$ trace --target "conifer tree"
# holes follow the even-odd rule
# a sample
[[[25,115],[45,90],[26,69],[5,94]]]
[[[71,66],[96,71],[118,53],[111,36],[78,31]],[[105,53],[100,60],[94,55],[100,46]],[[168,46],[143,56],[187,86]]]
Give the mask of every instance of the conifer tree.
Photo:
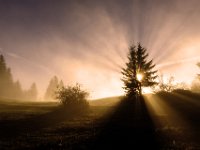
[[[38,92],[37,91],[37,87],[35,83],[32,83],[31,87],[30,88],[27,92],[27,99],[30,100],[37,100],[37,96]]]
[[[17,99],[24,99],[24,93],[22,89],[21,85],[19,81],[17,81],[14,83],[13,92],[13,97]]]
[[[197,65],[200,69],[200,62],[198,62]],[[198,78],[200,79],[200,74],[198,74]]]
[[[0,55],[0,96],[4,96],[5,94],[5,85],[6,85],[5,81],[6,69],[7,71],[5,60],[3,56],[4,55]]]
[[[140,45],[140,43],[139,42],[137,46],[134,46],[134,45],[129,48],[128,58],[128,62],[126,63],[126,67],[122,69],[122,74],[123,76],[122,81],[123,81],[125,86],[124,87],[125,91],[128,96],[137,95],[135,94],[141,95],[142,91],[142,87],[146,87],[155,85],[156,84],[155,80],[157,77],[156,73],[158,72],[154,70],[153,70],[155,66],[153,63],[153,60],[147,60],[148,56],[147,50]]]
[[[64,84],[62,80],[61,79],[58,85],[58,89],[60,89],[64,87]]]
[[[124,88],[126,92],[127,96],[128,95],[136,94],[137,90],[137,83],[136,74],[137,68],[136,64],[137,66],[136,59],[136,48],[135,46],[131,46],[129,50],[128,57],[128,62],[126,64],[126,68],[124,68],[122,69],[122,73],[123,77],[122,80],[124,83]]]
[[[33,83],[31,86],[30,90],[31,92],[31,96],[32,100],[37,100],[37,97],[38,93],[36,83]]]
[[[200,74],[197,74],[197,75],[192,82],[191,89],[196,92],[200,92]],[[197,65],[200,69],[200,62],[198,62]]]
[[[6,71],[7,67],[6,69],[6,65],[5,60],[3,55],[0,55],[0,75],[2,75],[2,73]]]
[[[7,67],[6,62],[3,55],[0,55],[0,98],[4,98],[19,99],[23,99],[30,100],[28,99],[35,100],[37,99],[37,88],[35,83],[32,84],[29,90],[23,91],[21,85],[19,81],[14,82],[13,79],[12,72],[11,74],[11,69]]]
[[[50,81],[45,94],[44,99],[47,100],[51,100],[55,99],[55,93],[59,87],[59,82],[57,76],[54,76]]]
[[[12,76],[10,68],[7,68],[5,60],[3,55],[0,55],[0,96],[10,98],[12,97],[12,93],[13,87],[14,85]]]

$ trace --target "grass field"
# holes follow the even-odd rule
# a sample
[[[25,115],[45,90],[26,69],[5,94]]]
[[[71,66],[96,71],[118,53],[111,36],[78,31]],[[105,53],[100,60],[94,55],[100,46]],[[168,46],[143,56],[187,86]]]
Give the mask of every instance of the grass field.
[[[33,103],[23,102],[19,103],[15,102],[8,103],[2,102],[0,104],[0,149],[73,149],[110,149],[134,147],[140,147],[139,150],[146,147],[156,149],[200,149],[200,98],[199,94],[184,91],[178,91],[173,93],[161,93],[154,95],[146,95],[140,100],[133,99],[120,101],[121,97],[114,97],[90,102],[91,107],[89,111],[73,111],[69,110],[63,111],[59,111],[58,107],[58,103],[41,103],[37,102]]]
[[[59,112],[58,103],[44,103],[34,102],[36,103],[22,102],[19,103],[15,102],[8,102],[10,103],[1,102],[0,105],[0,149],[35,149],[39,148],[46,149],[54,149],[65,148],[70,149],[85,146],[76,143],[84,142],[88,139],[92,137],[96,134],[95,126],[102,121],[100,121],[103,116],[107,113],[113,110],[113,106],[91,106],[89,111],[84,113],[65,111],[67,112]]]

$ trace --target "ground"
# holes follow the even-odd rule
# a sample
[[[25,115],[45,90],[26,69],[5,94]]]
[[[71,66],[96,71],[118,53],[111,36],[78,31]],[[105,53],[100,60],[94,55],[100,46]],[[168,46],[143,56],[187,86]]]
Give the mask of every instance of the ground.
[[[130,147],[141,149],[200,149],[200,129],[200,95],[194,93],[182,91],[177,91],[173,93],[161,93],[153,95],[145,95],[139,99],[132,98],[126,99],[122,99],[124,97],[116,98],[116,102],[113,97],[111,103],[104,103],[105,99],[102,101],[91,102],[90,110],[86,111],[68,110],[64,111],[60,111],[57,103],[8,103],[2,102],[0,105],[0,149],[73,149],[113,149],[120,148],[126,149]]]

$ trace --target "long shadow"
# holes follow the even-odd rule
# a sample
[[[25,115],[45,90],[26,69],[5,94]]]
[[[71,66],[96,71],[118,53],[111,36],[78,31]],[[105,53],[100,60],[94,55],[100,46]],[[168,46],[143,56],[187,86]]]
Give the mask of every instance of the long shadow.
[[[52,111],[41,115],[37,115],[29,118],[26,118],[18,120],[9,120],[11,121],[6,120],[0,121],[0,139],[14,138],[19,135],[29,134],[36,131],[39,131],[44,128],[51,127],[52,127],[62,122],[70,119],[76,116],[81,115],[85,113],[85,111],[79,111],[84,109],[74,108],[76,109],[68,109],[56,108],[56,109]]]
[[[154,124],[149,114],[143,98],[142,96],[140,99],[136,99],[132,98],[122,100],[120,104],[117,107],[115,111],[104,125],[99,133],[95,138],[92,143],[90,149],[145,149],[159,149],[159,144],[156,137]]]
[[[187,127],[183,126],[187,132],[185,133],[185,137],[194,142],[199,143],[200,139],[200,129],[199,131],[200,123],[200,95],[186,91],[179,91],[181,92],[167,93],[162,93],[158,95],[162,100],[166,102],[169,106],[170,107],[175,110],[178,114],[187,124]]]
[[[200,114],[200,95],[195,94],[191,93],[162,93],[164,94],[160,94],[159,97],[168,104],[171,108],[176,110],[182,118],[194,127],[196,127],[195,126],[199,128],[200,124],[199,118]]]

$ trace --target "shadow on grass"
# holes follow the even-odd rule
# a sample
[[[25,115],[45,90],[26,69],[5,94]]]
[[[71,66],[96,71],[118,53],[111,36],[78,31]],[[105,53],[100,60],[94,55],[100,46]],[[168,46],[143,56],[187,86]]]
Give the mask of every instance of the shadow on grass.
[[[145,105],[143,97],[139,100],[135,99],[125,99],[121,101],[112,115],[108,118],[107,119],[97,135],[92,140],[90,149],[128,149],[132,148],[147,149],[145,148],[152,149],[159,149],[159,145],[156,138],[155,132],[155,128],[147,109],[146,105]]]
[[[158,95],[162,100],[166,102],[171,109],[176,111],[177,115],[186,123],[187,123],[187,126],[182,125],[182,129],[183,127],[185,130],[184,134],[184,138],[188,140],[189,141],[199,143],[200,139],[200,129],[199,131],[200,123],[200,94],[190,92],[190,91],[183,90],[179,90],[171,93],[167,93],[163,92],[164,93],[159,93]]]
[[[52,127],[64,121],[66,121],[75,117],[78,116],[85,114],[87,111],[87,110],[80,107],[72,108],[67,108],[58,107],[52,111],[41,115],[37,115],[29,118],[27,118],[16,120],[4,120],[0,121],[0,138],[4,139],[7,138],[13,138],[19,135],[29,134],[33,132],[42,130],[44,128]]]

